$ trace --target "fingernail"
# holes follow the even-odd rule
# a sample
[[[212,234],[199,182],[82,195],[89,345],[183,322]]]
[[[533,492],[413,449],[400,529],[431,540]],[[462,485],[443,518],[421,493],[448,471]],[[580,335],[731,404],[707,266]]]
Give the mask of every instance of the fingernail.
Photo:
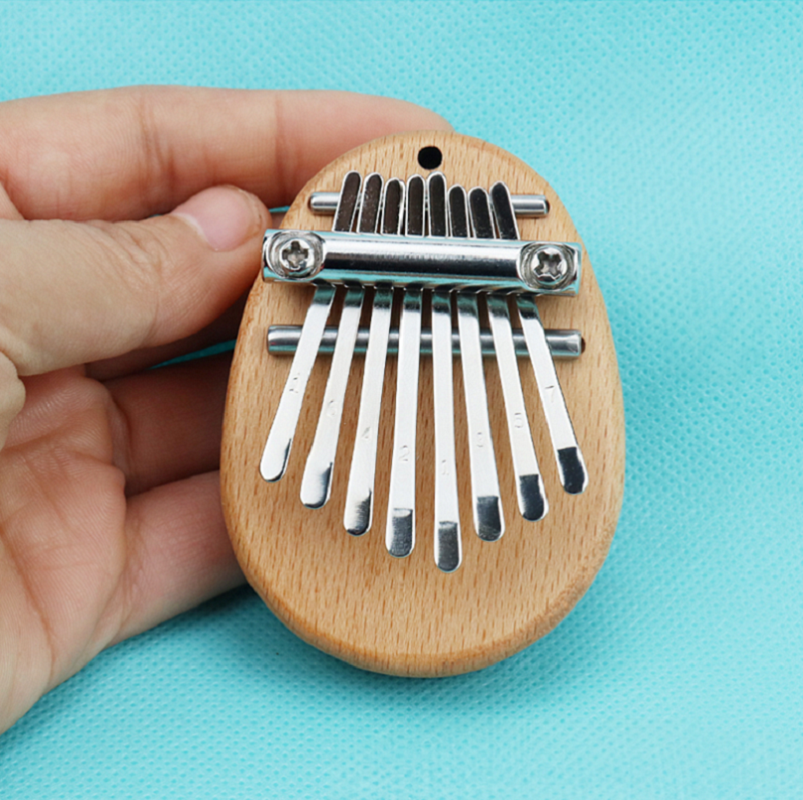
[[[264,226],[259,208],[251,196],[234,187],[214,187],[200,192],[176,208],[171,214],[185,219],[199,232],[214,251],[229,251],[237,248],[259,233]]]

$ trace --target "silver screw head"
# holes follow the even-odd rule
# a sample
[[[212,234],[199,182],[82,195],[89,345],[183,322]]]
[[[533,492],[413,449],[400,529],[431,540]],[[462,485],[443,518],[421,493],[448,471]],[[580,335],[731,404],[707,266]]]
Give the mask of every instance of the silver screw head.
[[[562,248],[549,244],[535,245],[525,253],[523,268],[523,276],[527,283],[535,289],[555,290],[568,283],[573,279],[571,263]]]
[[[287,280],[308,280],[319,272],[323,265],[324,257],[322,239],[314,233],[305,231],[278,231],[267,235],[264,248],[264,277],[268,279],[278,277]]]
[[[282,265],[288,272],[297,273],[306,271],[308,266],[311,251],[308,245],[302,239],[294,238],[284,245],[279,252],[279,258]]]

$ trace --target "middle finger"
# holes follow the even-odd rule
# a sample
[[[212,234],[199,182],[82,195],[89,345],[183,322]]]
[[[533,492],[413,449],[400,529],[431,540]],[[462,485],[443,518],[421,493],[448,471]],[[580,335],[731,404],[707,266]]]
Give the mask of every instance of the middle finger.
[[[217,469],[219,462],[221,432],[231,354],[223,354],[114,379],[105,383],[114,403],[116,415],[113,426],[115,462],[126,475],[126,495],[135,495],[160,485]]]

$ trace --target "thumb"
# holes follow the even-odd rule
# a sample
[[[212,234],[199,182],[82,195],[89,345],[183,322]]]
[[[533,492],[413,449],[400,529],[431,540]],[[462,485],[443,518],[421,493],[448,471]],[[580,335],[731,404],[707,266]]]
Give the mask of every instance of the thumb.
[[[134,222],[95,222],[0,220],[0,244],[4,256],[0,283],[0,354],[12,362],[18,375],[38,374],[62,367],[118,356],[134,349],[159,345],[190,335],[214,320],[244,292],[258,271],[262,235],[270,220],[268,210],[256,197],[233,187],[216,187],[202,191],[165,216]]]

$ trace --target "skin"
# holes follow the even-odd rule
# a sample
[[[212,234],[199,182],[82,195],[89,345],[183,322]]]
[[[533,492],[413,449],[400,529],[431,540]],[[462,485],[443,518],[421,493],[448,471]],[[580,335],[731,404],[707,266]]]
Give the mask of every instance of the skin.
[[[343,152],[378,136],[409,130],[450,128],[437,114],[400,101],[333,92],[279,92],[147,87],[34,98],[0,104],[0,526],[0,732],[22,716],[42,695],[75,673],[100,651],[244,582],[228,541],[220,508],[217,468],[229,357],[216,357],[144,372],[148,366],[235,336],[243,297],[257,273],[262,232],[272,223],[267,208],[285,205],[319,169]]]

